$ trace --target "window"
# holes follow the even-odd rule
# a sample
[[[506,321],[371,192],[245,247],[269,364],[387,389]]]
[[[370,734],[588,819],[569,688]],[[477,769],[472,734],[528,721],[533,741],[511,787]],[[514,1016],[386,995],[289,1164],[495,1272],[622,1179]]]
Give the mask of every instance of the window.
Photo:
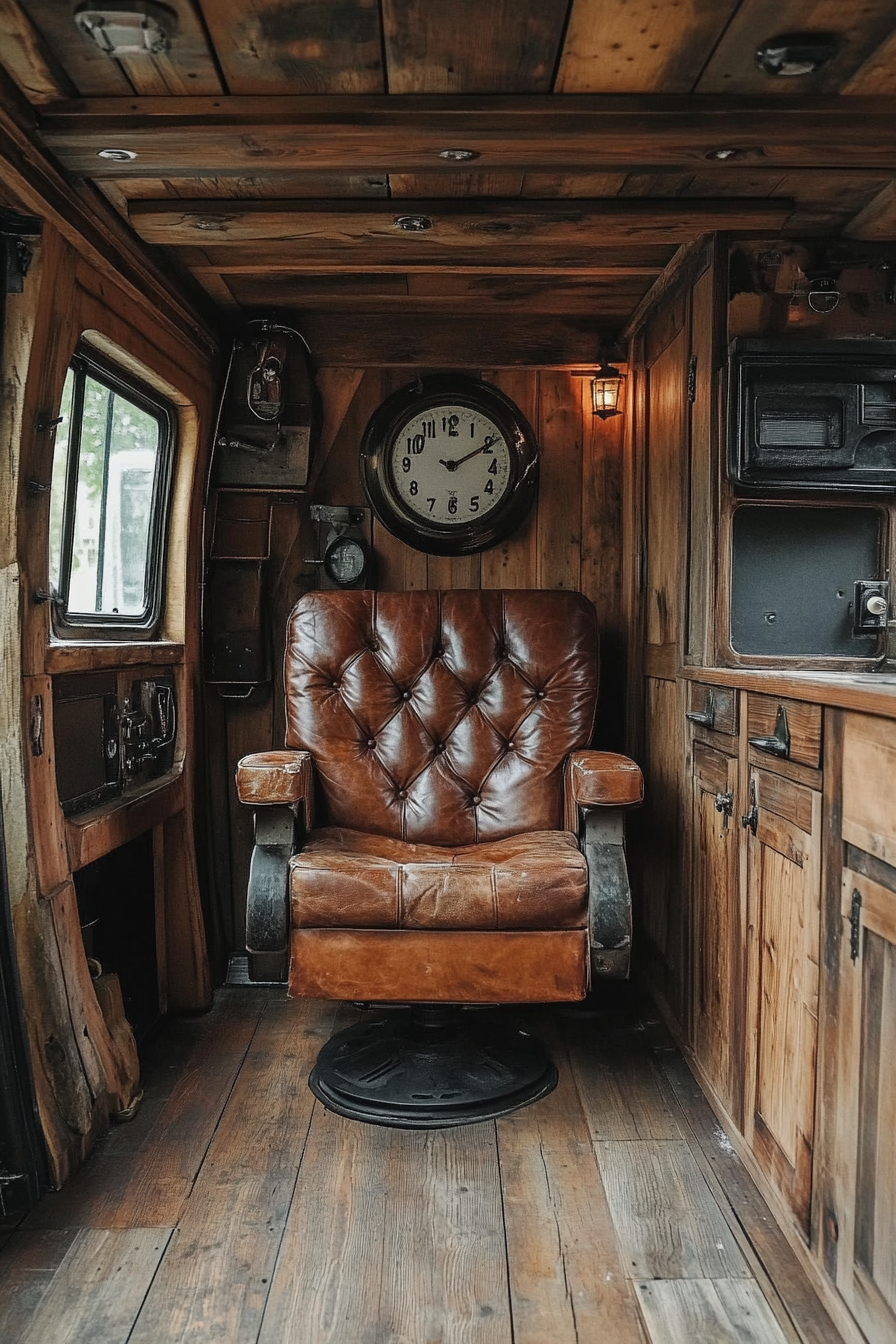
[[[130,629],[146,634],[156,625],[160,616],[164,531],[173,442],[174,417],[171,409],[157,397],[81,352],[74,356],[65,381],[56,438],[51,489],[49,574],[56,634],[72,636],[87,627],[114,629],[116,637]]]

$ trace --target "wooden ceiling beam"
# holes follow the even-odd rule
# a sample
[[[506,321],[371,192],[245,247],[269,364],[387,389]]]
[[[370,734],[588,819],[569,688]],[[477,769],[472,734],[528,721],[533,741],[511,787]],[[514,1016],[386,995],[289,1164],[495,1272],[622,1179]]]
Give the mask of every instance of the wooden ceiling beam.
[[[53,104],[38,113],[43,140],[69,172],[88,177],[181,176],[305,170],[367,173],[457,172],[457,165],[439,160],[446,148],[472,149],[476,171],[588,172],[698,166],[724,174],[726,166],[891,168],[896,137],[896,98],[888,96],[815,99],[732,98],[713,95],[536,95],[520,96],[325,96],[147,97],[86,99]],[[124,163],[98,158],[100,150],[125,148],[138,156]],[[710,156],[725,148],[737,153],[721,161]]]
[[[518,255],[545,262],[554,251],[554,260],[573,266],[590,261],[597,246],[666,245],[689,241],[704,233],[735,228],[781,231],[794,207],[789,199],[746,200],[733,198],[705,201],[681,197],[671,200],[614,199],[587,203],[514,201],[487,198],[429,201],[415,199],[411,206],[393,201],[208,201],[159,200],[130,202],[130,224],[146,243],[167,246],[214,246],[218,251],[254,244],[281,245],[285,253],[300,254],[305,263],[312,255],[337,253],[347,265],[353,255],[387,263],[414,265],[490,256],[512,260]],[[405,231],[400,220],[421,220],[423,228]]]

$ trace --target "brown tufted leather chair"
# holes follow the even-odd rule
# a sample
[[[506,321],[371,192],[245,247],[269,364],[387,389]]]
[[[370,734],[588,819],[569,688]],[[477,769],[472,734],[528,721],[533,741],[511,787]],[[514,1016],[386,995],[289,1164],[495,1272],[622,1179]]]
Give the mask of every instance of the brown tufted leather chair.
[[[630,907],[619,809],[642,799],[642,776],[635,763],[616,754],[590,751],[598,682],[598,641],[594,606],[579,594],[551,591],[463,591],[439,592],[320,592],[302,598],[290,616],[286,655],[287,751],[262,753],[241,759],[236,773],[240,801],[257,806],[248,913],[250,975],[277,979],[287,954],[290,995],[395,1003],[516,1003],[582,999],[592,974],[626,975],[630,937]]]

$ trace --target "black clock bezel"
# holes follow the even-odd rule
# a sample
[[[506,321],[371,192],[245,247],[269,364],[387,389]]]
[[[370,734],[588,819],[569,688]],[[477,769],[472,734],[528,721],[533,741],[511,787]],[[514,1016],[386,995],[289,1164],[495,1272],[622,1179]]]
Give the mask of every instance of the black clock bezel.
[[[531,508],[537,487],[539,455],[534,433],[520,409],[498,388],[467,375],[439,374],[420,378],[388,396],[374,413],[365,429],[360,448],[361,480],[372,509],[384,527],[408,545],[425,553],[448,556],[475,553],[496,544],[515,530]],[[394,487],[391,475],[390,449],[409,419],[450,401],[489,416],[504,436],[510,455],[510,481],[500,502],[481,519],[467,520],[456,525],[429,523],[418,514],[410,512]]]

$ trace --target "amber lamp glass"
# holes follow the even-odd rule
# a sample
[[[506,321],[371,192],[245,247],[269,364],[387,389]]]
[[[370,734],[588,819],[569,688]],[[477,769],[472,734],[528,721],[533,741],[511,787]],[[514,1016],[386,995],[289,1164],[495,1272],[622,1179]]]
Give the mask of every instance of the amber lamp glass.
[[[591,382],[592,413],[596,416],[605,419],[621,414],[620,399],[625,377],[618,368],[603,362]]]

